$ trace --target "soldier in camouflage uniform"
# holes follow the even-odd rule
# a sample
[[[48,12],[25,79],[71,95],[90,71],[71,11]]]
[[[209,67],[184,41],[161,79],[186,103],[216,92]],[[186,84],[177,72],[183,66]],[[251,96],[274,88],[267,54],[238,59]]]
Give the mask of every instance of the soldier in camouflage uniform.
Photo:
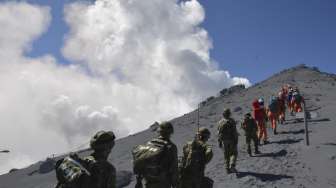
[[[230,109],[225,109],[223,113],[223,117],[218,123],[218,138],[219,146],[221,149],[224,145],[224,153],[225,165],[227,173],[232,173],[236,172],[235,165],[236,167],[236,162],[238,153],[237,149],[238,141],[238,133],[236,127],[236,122],[235,120],[231,118],[231,113]]]
[[[174,131],[172,124],[169,122],[162,122],[159,126],[158,133],[159,131],[159,137],[154,139],[156,143],[157,142],[161,140],[163,143],[167,143],[166,146],[167,150],[161,161],[161,163],[162,167],[159,176],[158,174],[159,179],[153,179],[146,177],[146,175],[137,174],[137,183],[136,187],[141,187],[142,178],[143,180],[144,178],[145,186],[147,188],[177,188],[178,178],[178,156],[177,149],[176,145],[172,142],[171,142],[170,138]]]
[[[254,144],[255,154],[259,154],[260,153],[258,149],[258,137],[257,135],[258,129],[256,121],[253,119],[250,113],[246,113],[243,121],[241,125],[242,128],[245,132],[246,141],[247,147],[247,151],[250,156],[252,156],[251,149],[251,140],[252,140]]]
[[[110,153],[115,143],[115,136],[113,132],[109,131],[108,132],[102,131],[98,131],[92,138],[90,142],[90,146],[94,152],[90,155],[83,159],[79,158],[76,154],[69,156],[74,160],[80,164],[83,170],[85,169],[87,176],[82,176],[74,182],[68,183],[70,182],[58,182],[56,188],[116,188],[116,170],[114,166],[107,160]],[[71,162],[70,160],[66,162]]]
[[[206,143],[210,137],[210,131],[203,127],[200,128],[196,137],[194,141],[188,142],[183,148],[183,152],[182,165],[180,171],[181,171],[181,175],[180,188],[205,188],[212,187],[212,180],[204,176],[205,167],[207,163],[209,163],[213,156],[212,147]]]
[[[109,131],[108,132],[100,131],[94,135],[90,142],[90,147],[95,151],[91,155],[85,158],[86,161],[88,161],[89,167],[92,177],[90,181],[86,184],[88,188],[116,188],[116,170],[114,166],[107,160],[110,153],[115,143],[115,136],[113,132]]]

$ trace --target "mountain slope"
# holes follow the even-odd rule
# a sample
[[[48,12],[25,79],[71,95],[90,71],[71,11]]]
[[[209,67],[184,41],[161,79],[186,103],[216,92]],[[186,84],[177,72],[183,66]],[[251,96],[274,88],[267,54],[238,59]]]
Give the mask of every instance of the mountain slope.
[[[301,65],[296,67],[283,71],[260,83],[246,89],[238,87],[222,91],[218,97],[211,97],[200,107],[200,126],[208,127],[213,132],[209,144],[213,145],[214,157],[207,167],[206,174],[215,181],[214,187],[317,187],[336,187],[336,139],[335,135],[336,129],[334,112],[336,100],[336,75],[321,73],[316,69]],[[233,117],[237,120],[241,120],[243,114],[251,110],[251,103],[254,98],[261,97],[268,99],[270,95],[276,94],[280,87],[287,83],[298,86],[306,99],[308,110],[316,112],[318,116],[313,122],[309,122],[311,145],[305,146],[303,123],[295,121],[294,117],[287,115],[288,120],[285,125],[279,125],[278,130],[280,134],[274,136],[268,128],[271,144],[260,147],[262,154],[255,157],[247,157],[244,135],[239,137],[239,155],[237,163],[238,174],[225,175],[224,168],[223,152],[217,145],[216,123],[220,119],[224,107],[230,107],[233,112]],[[41,162],[12,173],[0,176],[0,188],[52,188],[56,181],[54,171],[50,168],[44,171],[39,167],[46,164]],[[154,125],[147,130],[118,140],[109,160],[121,171],[131,171],[132,167],[131,149],[137,144],[145,142],[156,135],[156,126]],[[180,156],[183,144],[194,137],[197,124],[197,110],[172,120],[175,130],[172,140],[177,144]],[[121,172],[122,181],[129,181],[128,172]],[[127,187],[134,187],[134,176],[131,183]],[[89,151],[82,151],[81,155],[87,155]]]

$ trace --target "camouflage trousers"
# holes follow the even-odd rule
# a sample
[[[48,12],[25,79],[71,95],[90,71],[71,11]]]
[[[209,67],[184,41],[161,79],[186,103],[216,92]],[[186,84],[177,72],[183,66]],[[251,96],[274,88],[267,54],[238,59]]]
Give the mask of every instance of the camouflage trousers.
[[[224,146],[224,153],[225,165],[226,169],[234,168],[236,165],[237,157],[238,153],[237,148],[237,144],[232,141],[225,141],[223,142]]]
[[[258,138],[257,134],[249,134],[251,135],[246,135],[246,137],[247,151],[250,155],[251,153],[251,141],[253,141],[255,152],[259,151],[258,150]]]

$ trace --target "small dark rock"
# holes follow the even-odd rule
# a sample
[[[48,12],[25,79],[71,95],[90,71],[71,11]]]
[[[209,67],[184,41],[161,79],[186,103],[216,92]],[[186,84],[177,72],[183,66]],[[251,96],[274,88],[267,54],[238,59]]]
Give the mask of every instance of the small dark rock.
[[[238,112],[242,110],[242,108],[240,107],[235,107],[233,111],[236,112]]]
[[[233,86],[229,88],[226,88],[220,91],[220,95],[222,96],[231,94],[245,89],[246,87],[244,86],[246,85],[240,84]]]
[[[211,96],[207,98],[206,101],[207,102],[209,102],[213,100],[214,99],[216,98],[213,96]]]
[[[19,170],[19,169],[14,168],[10,170],[9,173],[12,173]]]
[[[150,130],[153,132],[157,131],[158,127],[159,127],[159,123],[158,122],[155,122],[150,126]]]

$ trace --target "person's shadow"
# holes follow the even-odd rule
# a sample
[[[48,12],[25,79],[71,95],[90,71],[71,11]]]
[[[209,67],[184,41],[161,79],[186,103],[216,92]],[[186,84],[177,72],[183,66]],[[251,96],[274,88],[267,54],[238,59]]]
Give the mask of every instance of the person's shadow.
[[[277,152],[266,153],[262,153],[258,155],[254,156],[255,157],[282,157],[287,155],[287,151],[283,149]]]
[[[293,131],[294,130],[290,131],[282,131],[278,133],[280,134],[294,134],[295,135],[300,134],[304,134],[305,130],[303,129],[299,129],[301,130],[297,130]]]
[[[269,142],[272,144],[272,143],[279,144],[292,144],[297,143],[303,140],[304,139],[285,139],[287,140],[273,141]]]
[[[249,172],[238,172],[237,174],[237,178],[242,178],[247,176],[251,176],[255,177],[260,180],[264,182],[267,181],[275,181],[283,179],[293,179],[293,176],[283,175],[279,175],[263,173]]]

